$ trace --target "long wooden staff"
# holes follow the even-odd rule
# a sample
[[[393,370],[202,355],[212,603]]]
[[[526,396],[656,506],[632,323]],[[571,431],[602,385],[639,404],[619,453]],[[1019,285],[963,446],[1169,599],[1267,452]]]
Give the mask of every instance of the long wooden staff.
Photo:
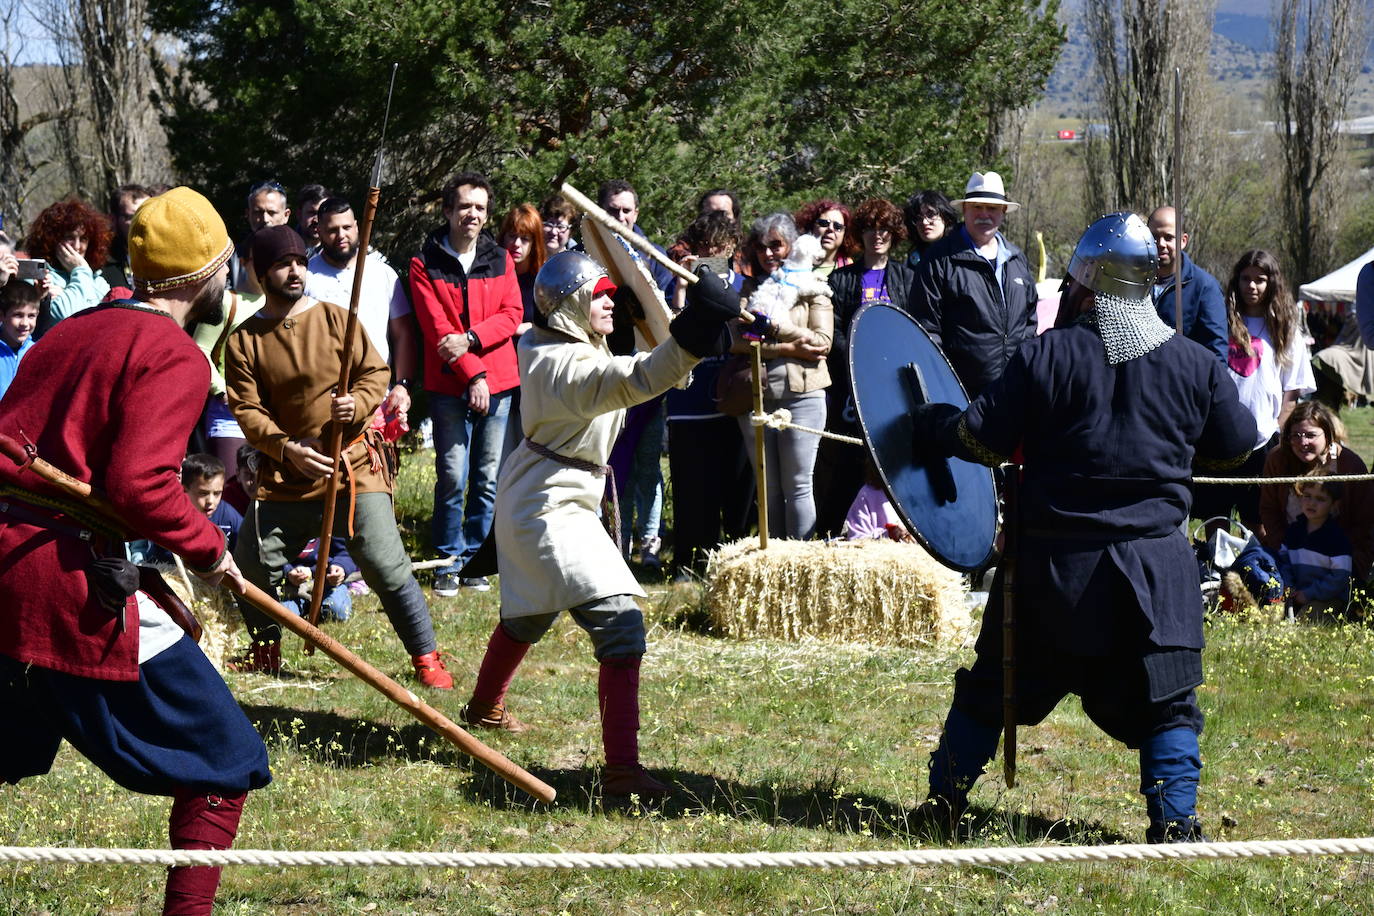
[[[1010,465],[1007,469],[1004,490],[1004,537],[1002,562],[1003,646],[1003,762],[1004,780],[1008,788],[1014,788],[1016,775],[1017,738],[1016,659],[1016,599],[1015,584],[1019,546],[1019,512],[1020,466]]]
[[[382,130],[382,139],[376,157],[359,232],[359,241],[355,256],[353,281],[341,355],[337,393],[344,396],[349,392],[356,339],[360,298],[371,233],[379,201],[386,127],[398,63],[394,63]],[[321,531],[317,544],[317,559],[309,610],[309,622],[312,627],[318,625],[329,566],[336,505],[342,473],[344,424],[332,421],[328,449],[333,469],[326,484],[322,514]],[[306,654],[314,654],[314,645],[307,641]]]
[[[324,653],[469,756],[476,760],[513,785],[548,804],[557,796],[555,790],[458,726],[441,713],[329,636],[282,605],[254,584],[245,581],[243,589],[227,577],[223,583],[281,625],[300,635],[310,644],[318,645]],[[22,469],[27,467],[39,477],[89,506],[120,530],[128,530],[118,511],[105,496],[87,483],[72,477],[44,460],[8,436],[0,435],[0,451]]]
[[[1183,252],[1184,202],[1182,194],[1182,106],[1183,94],[1180,68],[1176,67],[1174,75],[1174,164],[1172,178],[1172,186],[1174,213],[1175,258],[1174,262],[1176,331],[1179,335],[1183,335],[1182,272]]]

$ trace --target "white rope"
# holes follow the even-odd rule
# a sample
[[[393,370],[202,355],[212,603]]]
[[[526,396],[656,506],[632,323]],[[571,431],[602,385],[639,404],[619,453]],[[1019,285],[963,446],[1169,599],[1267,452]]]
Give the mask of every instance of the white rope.
[[[1225,477],[1204,477],[1196,476],[1192,478],[1192,483],[1215,484],[1254,484],[1258,485],[1275,484],[1294,484],[1308,482],[1328,483],[1333,482],[1354,482],[1374,480],[1374,474],[1361,474],[1331,475],[1310,475],[1282,477],[1233,478]]]
[[[786,429],[793,429],[826,438],[854,445],[864,445],[864,439],[811,428],[791,423],[791,412],[785,408],[781,408],[773,412],[764,414],[750,413],[750,420],[752,427],[765,426],[779,430]]]
[[[1299,856],[1374,854],[1374,837],[1357,838],[1201,843],[1189,844],[1003,847],[849,852],[841,851],[791,852],[631,854],[591,853],[404,852],[396,851],[186,850],[31,847],[0,847],[0,862],[155,865],[160,866],[358,867],[507,868],[558,869],[669,869],[855,868],[929,866],[949,867],[1086,862],[1248,859]]]

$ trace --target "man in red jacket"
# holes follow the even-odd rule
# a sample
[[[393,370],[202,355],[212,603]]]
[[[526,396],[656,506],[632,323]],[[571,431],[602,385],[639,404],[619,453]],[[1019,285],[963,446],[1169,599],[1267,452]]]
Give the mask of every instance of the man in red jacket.
[[[460,585],[486,591],[489,587],[485,579],[458,579],[459,570],[476,552],[491,528],[497,478],[513,393],[519,386],[519,373],[512,336],[523,317],[523,304],[510,254],[482,232],[488,218],[492,187],[484,175],[466,172],[451,180],[442,193],[445,223],[427,236],[419,256],[412,259],[409,275],[414,310],[422,332],[425,356],[424,381],[434,427],[437,475],[432,530],[435,550],[457,558],[454,564],[436,570],[434,593],[443,596],[456,595]]]
[[[122,786],[136,792],[172,796],[170,836],[173,848],[226,849],[234,839],[246,793],[270,782],[264,744],[210,663],[161,605],[138,588],[137,571],[122,558],[124,538],[147,538],[181,556],[204,581],[242,580],[219,528],[194,506],[181,488],[178,469],[209,388],[209,365],[183,327],[191,319],[217,320],[232,246],[221,219],[205,198],[184,187],[145,201],[133,218],[128,245],[137,298],[98,306],[61,323],[28,353],[0,409],[0,432],[19,441],[33,440],[41,457],[106,494],[119,515],[116,523],[9,462],[0,462],[0,729],[17,738],[0,758],[0,780],[10,783],[48,771],[64,738]],[[211,913],[220,869],[177,867],[169,872],[164,913]]]

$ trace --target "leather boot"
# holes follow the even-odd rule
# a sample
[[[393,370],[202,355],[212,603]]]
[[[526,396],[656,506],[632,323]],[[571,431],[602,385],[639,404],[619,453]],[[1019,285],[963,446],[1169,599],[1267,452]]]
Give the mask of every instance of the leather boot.
[[[411,657],[417,678],[422,685],[437,689],[453,689],[453,680],[444,663],[438,649],[424,655]]]
[[[602,787],[604,796],[637,796],[642,799],[663,798],[671,794],[671,788],[654,778],[642,765],[608,765],[604,768]]]
[[[474,727],[507,731],[516,734],[527,732],[530,727],[513,716],[501,704],[480,704],[473,698],[460,710],[460,718],[465,724]]]
[[[276,676],[281,671],[281,641],[276,641],[256,641],[247,649],[226,663],[229,670],[241,673],[262,673]]]

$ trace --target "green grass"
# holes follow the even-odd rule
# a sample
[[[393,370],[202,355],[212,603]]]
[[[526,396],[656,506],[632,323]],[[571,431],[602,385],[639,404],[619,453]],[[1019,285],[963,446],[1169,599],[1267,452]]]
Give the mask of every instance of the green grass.
[[[530,653],[512,689],[511,708],[535,729],[523,736],[480,735],[559,791],[554,807],[538,806],[456,752],[320,654],[307,659],[294,640],[287,646],[288,673],[280,679],[232,674],[229,683],[268,743],[276,781],[249,798],[238,848],[659,852],[899,849],[918,846],[902,818],[923,797],[925,766],[950,698],[952,670],[971,659],[970,649],[907,651],[879,647],[722,641],[670,626],[700,608],[697,588],[657,586],[644,606],[652,627],[643,680],[643,752],[646,763],[678,785],[677,795],[659,811],[602,811],[596,777],[601,759],[593,661],[585,635],[566,619]],[[226,870],[218,913],[237,914],[1037,913],[1362,913],[1374,910],[1374,875],[1367,860],[1343,857],[1213,864],[1196,862],[887,870],[632,873],[244,867]],[[1361,626],[1259,625],[1222,619],[1209,624],[1201,810],[1210,835],[1227,840],[1362,836],[1374,833],[1374,736],[1367,699],[1374,684],[1374,631]],[[1144,833],[1135,755],[1101,735],[1070,700],[1039,727],[1022,730],[1018,786],[1007,791],[997,769],[979,783],[972,800],[987,819],[972,844],[1136,842]],[[70,748],[64,748],[51,774],[0,789],[0,844],[165,847],[166,801],[122,792]],[[0,914],[156,913],[163,879],[161,869],[115,866],[3,865]],[[498,612],[495,592],[434,601],[435,627],[461,686],[426,698],[455,717]],[[388,673],[408,682],[408,661],[373,600],[331,633]]]

